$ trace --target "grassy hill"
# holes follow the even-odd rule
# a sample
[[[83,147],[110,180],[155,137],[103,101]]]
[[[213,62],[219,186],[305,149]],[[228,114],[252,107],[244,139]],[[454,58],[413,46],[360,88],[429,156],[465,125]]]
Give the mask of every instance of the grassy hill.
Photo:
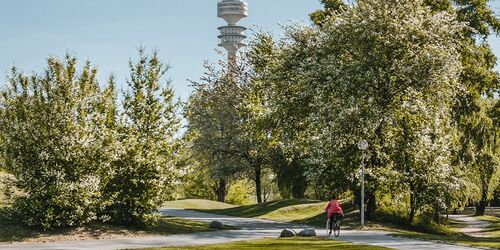
[[[199,199],[185,199],[183,200],[169,201],[164,203],[162,207],[170,208],[174,208],[191,209],[195,210],[210,209],[228,209],[233,208],[236,206],[230,204],[214,201]]]
[[[482,216],[477,218],[479,219],[490,222],[491,224],[483,231],[490,237],[500,239],[500,219],[499,217],[491,216]]]
[[[305,224],[322,227],[326,224],[326,214],[324,209],[328,203],[316,200],[294,199],[286,199],[258,204],[222,209],[199,209],[204,211],[232,216],[267,219],[272,220]],[[346,215],[342,223],[344,228],[352,228],[359,227],[359,213],[349,201],[342,201],[342,206]]]
[[[286,200],[281,200],[262,203],[229,208],[223,209],[205,209],[216,213],[223,214],[231,216],[248,217],[254,217],[265,218],[267,214],[274,213],[275,216],[294,206],[301,205],[316,205],[323,204],[322,202],[311,200],[288,199]],[[275,219],[273,217],[268,219]]]

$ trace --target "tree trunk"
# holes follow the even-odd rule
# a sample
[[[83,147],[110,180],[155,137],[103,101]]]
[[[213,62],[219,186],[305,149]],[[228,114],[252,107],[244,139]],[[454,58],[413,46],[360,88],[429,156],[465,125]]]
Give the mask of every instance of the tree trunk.
[[[373,191],[369,191],[366,195],[365,200],[366,198],[366,218],[369,219],[373,219],[375,218],[376,204],[376,199],[375,192]]]
[[[449,208],[446,208],[446,212],[445,210],[446,214],[446,219],[445,223],[448,223],[449,221]]]
[[[298,199],[305,199],[305,192],[307,185],[304,177],[300,174],[295,176],[294,177],[294,181],[292,184],[292,194],[293,198]]]
[[[255,179],[256,191],[257,201],[258,203],[262,203],[262,198],[261,181],[261,167],[259,166],[255,168]]]
[[[438,207],[437,202],[434,207],[434,212],[433,221],[438,224],[440,224],[441,223],[439,209],[439,205]]]
[[[304,199],[305,197],[305,193],[307,186],[306,178],[304,178],[304,174],[305,170],[304,167],[299,161],[295,160],[292,164],[293,164],[291,170],[293,170],[293,176],[289,181],[291,182],[292,190],[292,194],[293,198],[298,199]]]
[[[409,220],[409,224],[412,224],[414,220],[415,216],[415,208],[416,198],[413,191],[414,187],[414,186],[411,182],[410,185],[410,209]]]
[[[488,187],[483,187],[481,198],[481,200],[476,205],[476,210],[475,215],[477,216],[481,216],[485,215],[485,213],[487,202]]]
[[[218,201],[221,202],[225,202],[226,189],[226,185],[227,185],[225,180],[224,179],[220,179],[219,181],[219,185],[217,189],[217,193]]]

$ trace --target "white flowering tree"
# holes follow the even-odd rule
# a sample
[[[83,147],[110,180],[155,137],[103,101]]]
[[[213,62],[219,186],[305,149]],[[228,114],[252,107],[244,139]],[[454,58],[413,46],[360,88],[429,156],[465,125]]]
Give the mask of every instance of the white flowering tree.
[[[363,0],[351,5],[341,5],[335,14],[325,18],[318,27],[291,27],[288,31],[288,38],[281,42],[277,60],[267,78],[272,89],[271,104],[283,132],[283,140],[291,152],[299,152],[308,159],[309,165],[306,176],[324,190],[357,190],[360,153],[354,146],[359,139],[366,139],[370,142],[367,177],[368,183],[368,216],[372,215],[376,205],[376,193],[396,183],[401,187],[400,193],[418,196],[418,203],[412,204],[420,207],[431,197],[442,198],[444,194],[435,190],[444,190],[438,184],[443,181],[452,185],[458,183],[452,178],[439,180],[439,176],[448,177],[450,173],[456,174],[448,152],[453,148],[454,131],[450,120],[452,100],[461,88],[459,81],[460,65],[459,45],[455,42],[465,27],[447,12],[435,12],[424,6],[423,1],[387,1]],[[432,211],[442,208],[442,200],[432,200]],[[410,187],[412,183],[420,183],[424,179],[430,183],[423,188]],[[395,147],[400,142],[406,147]],[[418,171],[418,177],[410,171]]]
[[[27,225],[40,226],[46,229],[57,227],[80,225],[96,219],[101,208],[101,199],[103,183],[103,175],[109,171],[111,161],[115,158],[113,140],[108,125],[109,117],[113,117],[114,107],[113,84],[103,91],[96,80],[97,71],[88,61],[78,73],[76,65],[77,60],[68,54],[63,60],[49,57],[47,67],[43,74],[24,74],[13,68],[9,78],[10,84],[1,94],[2,115],[0,119],[1,153],[7,170],[15,176],[14,185],[20,192],[14,204],[15,210]]]
[[[478,117],[483,117],[485,122],[490,118],[483,104],[485,97],[492,97],[494,92],[498,92],[500,81],[500,75],[494,70],[497,60],[488,43],[487,37],[500,31],[500,20],[489,5],[488,1],[460,0],[441,0],[439,1],[423,1],[424,5],[429,7],[433,13],[446,12],[456,16],[459,21],[463,21],[467,28],[461,31],[461,35],[456,37],[456,41],[460,44],[460,52],[463,71],[460,76],[460,83],[466,87],[460,91],[455,99],[453,110],[454,119],[459,132],[460,146],[453,153],[453,159],[454,165],[460,165],[468,171],[468,177],[463,179],[469,186],[484,187],[491,185],[494,179],[491,174],[486,174],[474,159],[480,156],[485,152],[481,143],[474,144],[481,141],[481,133],[472,134],[471,131],[481,131],[481,123],[476,122]],[[322,26],[328,18],[334,16],[346,10],[348,6],[343,0],[321,0],[326,9],[311,13],[311,18],[316,25]],[[492,192],[475,192],[473,188],[467,192],[467,199],[474,201],[479,215],[484,211],[485,200]]]

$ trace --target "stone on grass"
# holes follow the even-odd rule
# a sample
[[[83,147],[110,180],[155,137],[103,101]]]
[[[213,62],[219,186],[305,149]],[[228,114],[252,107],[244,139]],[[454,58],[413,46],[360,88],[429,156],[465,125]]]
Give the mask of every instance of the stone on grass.
[[[315,230],[312,228],[307,228],[309,229],[305,229],[299,232],[299,236],[304,237],[312,237],[316,236]]]
[[[209,225],[210,228],[215,229],[224,229],[224,224],[222,222],[215,220],[216,221],[212,221]]]
[[[290,229],[285,229],[281,232],[280,237],[295,237],[297,235],[295,231]]]

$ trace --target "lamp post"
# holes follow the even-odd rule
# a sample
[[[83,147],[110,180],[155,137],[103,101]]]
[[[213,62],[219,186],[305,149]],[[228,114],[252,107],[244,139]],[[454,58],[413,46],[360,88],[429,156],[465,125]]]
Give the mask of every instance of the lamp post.
[[[361,178],[361,227],[363,228],[365,224],[364,219],[365,215],[364,202],[365,194],[364,187],[365,167],[364,165],[365,151],[368,147],[368,142],[365,140],[360,140],[357,144],[358,150],[359,148],[362,152],[362,158],[361,163],[362,167]]]

